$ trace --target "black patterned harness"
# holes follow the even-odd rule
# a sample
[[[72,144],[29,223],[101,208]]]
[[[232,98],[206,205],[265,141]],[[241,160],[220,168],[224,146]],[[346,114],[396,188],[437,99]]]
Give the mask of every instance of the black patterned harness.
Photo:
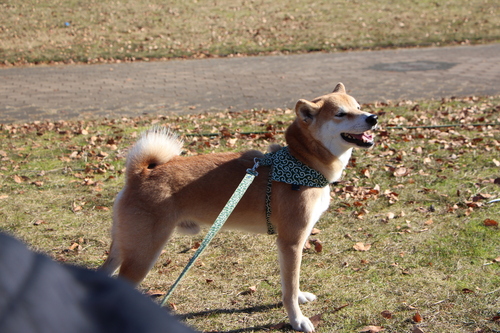
[[[271,190],[273,181],[282,182],[292,185],[292,190],[299,191],[301,186],[316,187],[321,188],[326,186],[330,183],[322,174],[306,165],[290,154],[288,147],[284,147],[275,152],[266,154],[263,158],[257,159],[259,165],[270,166],[271,168],[269,175],[266,191],[266,199],[265,203],[266,207],[266,219],[268,234],[276,234],[276,231],[270,220],[271,214]]]

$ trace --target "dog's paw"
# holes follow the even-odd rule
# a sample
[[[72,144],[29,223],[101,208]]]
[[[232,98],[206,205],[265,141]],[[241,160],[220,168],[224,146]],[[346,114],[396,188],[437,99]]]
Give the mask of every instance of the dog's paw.
[[[317,297],[314,294],[306,292],[300,292],[298,297],[298,301],[301,305],[302,304],[316,300]]]
[[[293,319],[295,320],[291,320],[291,324],[294,330],[302,332],[314,332],[314,326],[310,320],[310,319],[304,316],[300,317]]]

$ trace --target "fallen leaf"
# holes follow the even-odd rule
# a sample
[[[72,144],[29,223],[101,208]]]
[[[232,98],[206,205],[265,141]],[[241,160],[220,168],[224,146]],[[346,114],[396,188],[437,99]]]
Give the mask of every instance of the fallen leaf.
[[[33,223],[35,226],[42,224],[46,224],[47,223],[43,220],[38,220]]]
[[[335,312],[339,311],[344,308],[350,305],[350,303],[345,303],[347,304],[344,304],[340,306],[333,309],[333,312]]]
[[[424,331],[417,326],[415,324],[412,328],[412,333],[424,333]]]
[[[413,321],[417,323],[422,322],[422,318],[420,314],[418,313],[420,312],[416,312],[414,316],[412,317]]]
[[[353,247],[356,251],[366,251],[370,250],[371,246],[371,244],[365,244],[361,242],[357,242]]]
[[[500,256],[494,259],[493,258],[493,262],[500,263]]]
[[[386,310],[385,310],[381,312],[382,317],[386,318],[387,319],[392,319],[393,317],[392,313],[390,311]]]
[[[269,327],[270,330],[281,330],[286,328],[290,326],[291,327],[290,325],[284,322],[283,322],[276,324]]]
[[[14,182],[18,183],[22,183],[23,182],[22,178],[17,175],[15,175],[13,176]]]
[[[314,244],[315,251],[319,253],[322,252],[322,245],[321,241],[317,239],[315,239],[311,240],[311,243]]]
[[[368,169],[364,169],[362,172],[362,173],[366,178],[370,178],[370,176],[371,178],[370,173]]]
[[[72,244],[69,248],[70,251],[78,251],[82,250],[82,248],[80,244],[75,242],[75,243]]]
[[[226,143],[227,146],[229,147],[233,147],[235,146],[238,139],[236,138],[230,138],[232,139],[228,139]]]
[[[247,288],[248,289],[240,293],[240,295],[249,295],[255,293],[257,291],[257,287],[255,286],[251,286]]]
[[[462,291],[464,293],[474,293],[474,291],[470,289],[466,288],[463,288]]]
[[[403,167],[399,167],[401,168],[397,168],[393,173],[394,176],[396,177],[400,177],[404,176],[408,174],[408,172],[407,168]]]
[[[494,220],[490,219],[485,219],[484,221],[484,225],[488,227],[493,226],[498,226],[498,222]]]
[[[386,330],[382,327],[380,326],[376,326],[371,325],[367,326],[366,326],[359,330],[358,332],[375,333],[380,332]]]
[[[313,228],[311,232],[311,235],[316,235],[321,233],[321,230],[317,229],[318,228]]]
[[[322,315],[324,314],[319,314],[314,316],[313,316],[309,318],[311,322],[315,328],[319,326],[322,321]]]
[[[433,221],[434,220],[430,219],[426,221],[425,220],[424,225],[429,225],[433,224]]]

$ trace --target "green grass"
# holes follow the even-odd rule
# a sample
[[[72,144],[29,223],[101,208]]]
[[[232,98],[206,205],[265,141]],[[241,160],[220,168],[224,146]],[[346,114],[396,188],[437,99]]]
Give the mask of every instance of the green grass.
[[[357,1],[321,1],[299,0],[290,1],[252,0],[211,0],[169,1],[153,0],[119,1],[113,0],[80,2],[71,0],[11,0],[0,3],[0,63],[13,64],[65,62],[84,62],[123,61],[190,57],[225,56],[241,54],[250,55],[277,52],[339,51],[344,50],[498,42],[500,38],[500,21],[497,1],[490,0],[417,1],[413,0]]]
[[[488,200],[500,197],[498,166],[500,159],[500,133],[498,123],[499,97],[392,104],[370,104],[362,107],[379,115],[382,125],[377,134],[377,145],[369,151],[356,151],[341,183],[332,187],[332,205],[316,226],[322,233],[311,237],[322,241],[324,251],[317,253],[313,248],[304,250],[301,279],[302,289],[316,294],[319,300],[301,307],[308,316],[323,314],[318,332],[355,332],[367,325],[383,326],[386,332],[409,332],[415,324],[426,332],[499,332],[500,325],[492,319],[500,310],[500,228],[484,226],[485,219],[499,220],[500,204],[486,204]],[[0,125],[0,228],[24,240],[35,250],[46,253],[57,261],[96,268],[104,261],[110,242],[111,210],[114,197],[124,184],[123,171],[126,151],[142,130],[155,123],[168,125],[185,137],[185,155],[252,148],[264,151],[270,142],[284,143],[282,131],[293,118],[291,110],[253,111],[150,118]],[[278,331],[290,331],[278,323],[287,322],[285,311],[280,305],[280,282],[274,237],[225,231],[216,237],[198,264],[190,272],[171,299],[183,321],[202,331],[233,332],[264,332],[273,327]],[[194,237],[175,235],[141,287],[146,293],[165,292],[191,257],[193,244],[203,238],[202,234]],[[416,126],[460,124],[483,123],[483,126],[409,129],[393,125]],[[357,251],[352,247],[359,242],[372,245],[368,251]],[[414,323],[412,318],[418,311],[424,320]],[[381,316],[382,311],[390,311],[392,320]],[[247,293],[250,286],[256,286],[256,293]],[[236,133],[227,135],[227,127]],[[189,136],[197,133],[205,136]]]

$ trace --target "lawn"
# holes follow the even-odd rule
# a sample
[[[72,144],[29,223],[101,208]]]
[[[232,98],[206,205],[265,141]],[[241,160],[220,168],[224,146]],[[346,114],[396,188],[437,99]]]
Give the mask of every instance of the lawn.
[[[450,45],[495,42],[500,41],[500,19],[497,0],[448,0],[426,1],[404,0],[367,1],[329,0],[314,1],[308,0],[279,1],[273,0],[173,0],[168,2],[160,0],[105,0],[101,1],[45,0],[9,0],[0,2],[0,64],[17,65],[61,62],[66,63],[81,62],[86,63],[158,59],[206,57],[318,51],[334,52],[343,50]]]
[[[384,328],[386,332],[500,332],[500,288],[500,203],[487,203],[500,197],[500,115],[500,101],[498,97],[366,104],[361,109],[377,114],[381,121],[374,148],[368,151],[355,151],[341,183],[331,187],[332,205],[316,226],[319,233],[311,236],[311,246],[303,250],[302,289],[315,293],[318,300],[302,307],[305,313],[319,320],[317,332],[359,332],[371,326],[372,332]],[[294,117],[293,110],[204,113],[194,115],[42,122],[0,125],[0,228],[26,242],[33,250],[43,252],[60,262],[95,268],[102,264],[110,244],[110,231],[113,199],[124,183],[124,164],[127,150],[143,130],[154,124],[169,126],[185,138],[185,155],[252,148],[264,151],[269,143],[284,143],[282,132]],[[286,313],[280,305],[280,283],[276,252],[275,237],[224,231],[220,233],[169,301],[184,322],[202,331],[213,332],[245,332],[288,331]],[[193,237],[175,235],[140,288],[158,301],[186,264],[204,233]]]

